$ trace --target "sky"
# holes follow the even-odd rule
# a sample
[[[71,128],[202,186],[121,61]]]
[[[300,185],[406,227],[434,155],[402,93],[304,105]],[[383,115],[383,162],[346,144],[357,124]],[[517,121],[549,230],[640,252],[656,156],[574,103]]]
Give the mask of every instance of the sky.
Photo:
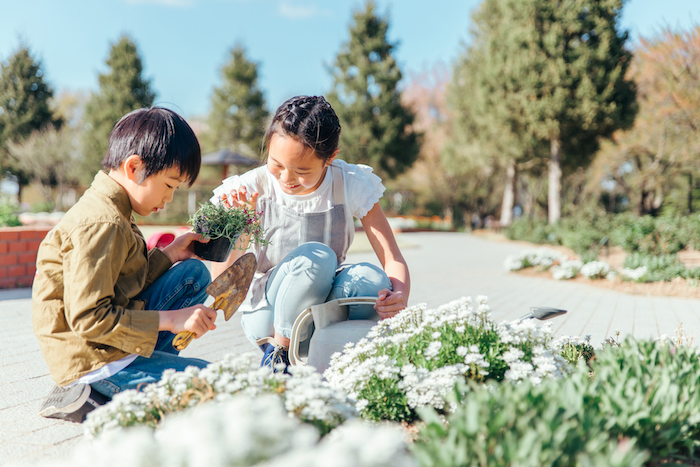
[[[361,0],[0,0],[0,61],[5,62],[22,42],[29,46],[35,58],[41,59],[46,80],[56,93],[98,90],[98,74],[108,71],[105,63],[111,45],[126,33],[135,41],[144,64],[144,75],[157,93],[156,104],[171,108],[187,118],[202,117],[208,113],[213,89],[221,84],[220,71],[234,45],[241,44],[246,48],[248,58],[259,64],[259,86],[265,94],[268,108],[272,113],[286,98],[302,94],[325,94],[331,89],[332,79],[328,69],[348,37],[353,11],[364,6]],[[469,36],[470,14],[481,0],[375,0],[378,13],[389,18],[389,40],[396,44],[394,54],[406,78],[427,70],[439,63],[449,65],[460,55]],[[664,27],[688,29],[700,23],[700,0],[628,0],[622,15],[622,26],[629,30],[633,41],[655,35]]]

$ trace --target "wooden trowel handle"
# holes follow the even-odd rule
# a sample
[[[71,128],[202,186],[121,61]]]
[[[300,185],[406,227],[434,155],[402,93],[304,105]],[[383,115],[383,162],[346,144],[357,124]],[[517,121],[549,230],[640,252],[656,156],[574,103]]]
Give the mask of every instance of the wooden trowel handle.
[[[176,350],[181,351],[185,349],[189,344],[196,336],[196,334],[188,331],[184,331],[177,334],[173,340],[172,345]]]

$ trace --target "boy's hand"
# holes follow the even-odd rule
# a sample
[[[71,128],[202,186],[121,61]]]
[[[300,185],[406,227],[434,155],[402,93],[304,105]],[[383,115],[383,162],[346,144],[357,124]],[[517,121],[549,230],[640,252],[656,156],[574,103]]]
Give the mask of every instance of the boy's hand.
[[[209,238],[193,232],[188,232],[175,238],[175,240],[161,250],[166,254],[173,264],[179,261],[195,257],[192,242],[197,241],[204,243],[209,242]]]
[[[169,310],[159,311],[160,319],[159,330],[166,330],[176,334],[183,331],[188,331],[194,333],[198,339],[208,331],[216,328],[215,322],[217,315],[216,310],[207,307],[203,305],[196,305],[194,306],[177,310]]]
[[[406,307],[406,303],[401,292],[393,292],[388,289],[381,289],[378,294],[378,298],[375,303],[374,307],[381,319],[391,318]]]

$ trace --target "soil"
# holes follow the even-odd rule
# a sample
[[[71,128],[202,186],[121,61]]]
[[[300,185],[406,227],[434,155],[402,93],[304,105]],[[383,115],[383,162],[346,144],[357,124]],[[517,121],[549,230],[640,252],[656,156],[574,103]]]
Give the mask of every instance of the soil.
[[[688,281],[680,277],[668,282],[638,283],[627,281],[623,281],[618,278],[611,280],[604,279],[600,280],[593,280],[579,276],[568,281],[588,284],[593,286],[611,289],[632,294],[692,298],[700,298],[700,285],[695,281]],[[526,242],[509,240],[503,234],[482,230],[475,230],[473,234],[491,240],[523,245],[523,249],[530,248],[547,247],[561,252],[573,260],[579,258],[572,250],[561,246],[542,245]],[[603,251],[599,259],[608,263],[614,269],[622,268],[626,254],[620,247],[611,247],[608,252]],[[700,251],[692,250],[685,250],[678,253],[681,262],[688,268],[700,267]],[[550,272],[537,270],[533,268],[526,268],[516,272],[519,274],[553,280]]]

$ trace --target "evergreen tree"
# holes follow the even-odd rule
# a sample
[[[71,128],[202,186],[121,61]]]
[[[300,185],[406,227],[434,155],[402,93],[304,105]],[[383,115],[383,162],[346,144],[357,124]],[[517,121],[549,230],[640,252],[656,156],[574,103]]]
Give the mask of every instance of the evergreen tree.
[[[258,64],[249,60],[246,56],[246,49],[241,45],[237,45],[229,51],[229,61],[221,68],[222,86],[215,88],[211,99],[212,109],[209,118],[209,131],[205,139],[207,145],[213,150],[227,148],[251,156],[257,156],[264,135],[266,121],[269,115],[263,93],[258,87]]]
[[[490,12],[489,31],[484,39],[491,76],[498,77],[498,98],[517,124],[516,131],[547,142],[549,147],[549,185],[548,210],[550,224],[556,222],[561,214],[561,171],[588,165],[597,149],[600,137],[609,137],[617,129],[631,126],[636,110],[634,84],[625,77],[631,57],[626,47],[628,32],[619,29],[619,18],[625,0],[564,0],[556,2],[549,0],[486,0],[483,8]]]
[[[389,42],[387,36],[389,25],[388,19],[377,16],[374,1],[367,1],[364,10],[356,10],[353,14],[353,23],[350,27],[350,38],[342,47],[331,70],[334,80],[333,89],[327,97],[338,115],[342,127],[341,138],[341,157],[349,162],[369,164],[381,176],[394,177],[409,168],[417,158],[419,150],[419,135],[412,130],[414,114],[401,104],[398,87],[402,74],[392,54],[395,45]]]
[[[29,183],[31,175],[16,164],[8,157],[7,146],[10,142],[21,142],[31,135],[34,131],[50,126],[60,127],[62,120],[54,116],[49,104],[50,100],[53,96],[53,90],[44,80],[44,74],[41,62],[35,59],[26,45],[20,45],[17,51],[10,57],[8,61],[0,65],[0,170],[8,171],[17,177],[21,188]]]
[[[152,106],[155,99],[155,92],[151,90],[150,81],[142,77],[143,65],[135,43],[128,36],[122,36],[117,42],[112,44],[106,63],[109,69],[107,73],[98,76],[99,92],[93,93],[86,107],[84,117],[86,125],[83,139],[84,167],[83,177],[84,181],[89,182],[101,167],[101,162],[106,154],[109,135],[113,127],[122,116],[135,109]]]

